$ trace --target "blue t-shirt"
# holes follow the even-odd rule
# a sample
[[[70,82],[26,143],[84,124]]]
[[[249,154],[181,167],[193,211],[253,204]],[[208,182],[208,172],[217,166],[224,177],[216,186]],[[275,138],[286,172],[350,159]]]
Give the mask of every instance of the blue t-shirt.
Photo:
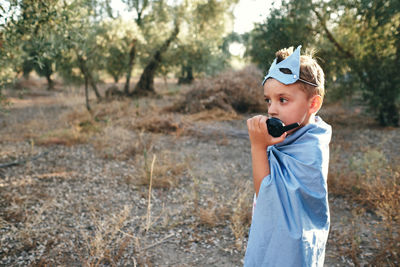
[[[267,150],[270,168],[270,174],[264,178],[261,184],[253,216],[245,258],[244,266],[275,266],[279,267],[302,266],[323,266],[325,254],[325,247],[329,231],[330,219],[327,188],[327,178],[329,159],[329,145],[331,138],[331,126],[325,123],[320,117],[316,117],[316,121],[301,128],[288,137],[281,143],[271,146]]]

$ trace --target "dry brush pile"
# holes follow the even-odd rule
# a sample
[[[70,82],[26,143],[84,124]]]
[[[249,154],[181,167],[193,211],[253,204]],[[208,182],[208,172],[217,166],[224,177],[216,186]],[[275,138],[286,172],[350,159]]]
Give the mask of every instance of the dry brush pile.
[[[221,109],[227,112],[249,113],[254,112],[259,112],[265,110],[265,104],[263,100],[263,96],[261,83],[262,79],[262,75],[259,69],[254,66],[250,66],[238,71],[228,71],[220,74],[213,78],[202,79],[198,81],[192,86],[190,91],[185,94],[182,99],[168,110],[172,111],[191,114],[214,109]]]

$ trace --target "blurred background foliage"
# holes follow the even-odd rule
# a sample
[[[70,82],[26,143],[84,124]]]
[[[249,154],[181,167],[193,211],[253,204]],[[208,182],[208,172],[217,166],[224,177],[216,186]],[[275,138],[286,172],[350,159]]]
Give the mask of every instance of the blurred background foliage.
[[[157,0],[122,0],[123,6],[117,8],[111,0],[12,0],[0,2],[0,100],[2,90],[12,87],[13,82],[23,77],[27,80],[32,72],[47,79],[49,91],[54,88],[54,79],[61,79],[65,83],[85,84],[86,92],[93,90],[98,99],[103,98],[96,85],[108,78],[124,84],[121,93],[129,96],[145,93],[155,93],[153,84],[155,76],[177,78],[177,83],[191,83],[196,79],[214,75],[232,67],[232,55],[229,49],[232,43],[241,43],[246,51],[240,59],[243,64],[255,63],[263,72],[267,71],[276,51],[282,48],[302,44],[304,49],[315,49],[316,55],[326,74],[327,102],[357,100],[364,104],[369,112],[383,126],[399,126],[400,74],[400,2],[396,0],[338,0],[316,1],[309,0],[281,1],[280,5],[273,5],[262,23],[257,23],[252,31],[240,35],[233,31],[233,10],[239,0],[183,0],[179,1]],[[131,89],[131,75],[136,75],[140,81]],[[129,10],[129,17],[121,14]]]

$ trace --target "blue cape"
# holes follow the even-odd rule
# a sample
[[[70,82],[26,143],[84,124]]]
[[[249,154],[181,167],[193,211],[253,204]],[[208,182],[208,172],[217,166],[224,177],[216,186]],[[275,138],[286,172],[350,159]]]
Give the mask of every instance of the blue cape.
[[[323,266],[325,254],[325,247],[328,236],[330,221],[327,187],[327,178],[329,158],[329,144],[331,137],[331,127],[316,116],[316,122],[305,126],[290,135],[281,143],[271,146],[267,150],[270,168],[270,174],[264,178],[261,184],[253,216],[245,258],[245,266],[277,266],[281,267],[292,266]]]

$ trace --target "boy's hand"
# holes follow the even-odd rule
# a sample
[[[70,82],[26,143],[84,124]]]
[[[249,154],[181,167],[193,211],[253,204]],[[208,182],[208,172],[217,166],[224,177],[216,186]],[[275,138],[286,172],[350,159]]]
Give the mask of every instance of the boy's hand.
[[[287,134],[283,133],[280,137],[275,138],[271,136],[268,132],[266,122],[268,118],[265,116],[261,115],[257,115],[247,120],[248,131],[251,144],[251,147],[257,149],[265,149],[269,146],[282,142],[285,138]]]

